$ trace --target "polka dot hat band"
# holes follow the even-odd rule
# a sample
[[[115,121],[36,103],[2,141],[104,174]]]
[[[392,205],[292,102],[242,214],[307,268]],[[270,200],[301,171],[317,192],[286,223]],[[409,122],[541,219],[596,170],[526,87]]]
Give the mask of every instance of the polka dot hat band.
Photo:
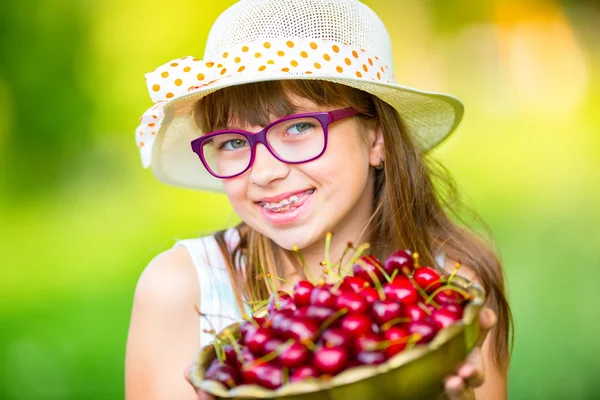
[[[202,190],[222,191],[222,182],[207,172],[191,148],[190,142],[205,133],[197,126],[193,114],[195,103],[208,94],[225,87],[263,81],[287,79],[316,79],[334,82],[357,88],[375,95],[393,106],[398,112],[419,146],[425,151],[438,144],[456,128],[463,114],[463,105],[457,98],[448,95],[423,91],[397,84],[393,72],[391,44],[387,31],[377,15],[357,0],[241,0],[225,11],[214,23],[207,42],[204,59],[188,56],[173,60],[145,75],[151,99],[155,104],[143,114],[136,132],[136,140],[144,167],[150,167],[157,178],[168,184]]]

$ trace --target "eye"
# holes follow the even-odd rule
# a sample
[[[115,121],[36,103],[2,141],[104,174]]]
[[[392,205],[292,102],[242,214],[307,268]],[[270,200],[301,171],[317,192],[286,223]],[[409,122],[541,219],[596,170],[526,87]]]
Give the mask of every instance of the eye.
[[[306,122],[301,122],[296,124],[289,127],[287,131],[289,133],[292,135],[300,135],[305,133],[316,125],[312,124],[314,123]]]
[[[234,139],[226,141],[219,145],[219,149],[226,150],[234,150],[242,148],[246,146],[247,146],[247,141],[243,139]]]

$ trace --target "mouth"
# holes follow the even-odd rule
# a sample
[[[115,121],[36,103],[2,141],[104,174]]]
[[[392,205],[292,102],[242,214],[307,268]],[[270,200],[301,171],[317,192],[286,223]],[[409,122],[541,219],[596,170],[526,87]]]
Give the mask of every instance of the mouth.
[[[261,201],[257,202],[258,206],[259,206],[269,213],[277,214],[289,212],[293,211],[302,206],[311,195],[315,192],[314,187],[303,192],[297,193],[293,195],[287,197],[277,202],[273,202]]]

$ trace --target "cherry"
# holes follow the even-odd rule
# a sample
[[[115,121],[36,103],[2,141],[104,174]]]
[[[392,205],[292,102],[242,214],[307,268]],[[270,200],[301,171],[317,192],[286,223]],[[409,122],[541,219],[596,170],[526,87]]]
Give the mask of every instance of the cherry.
[[[392,326],[384,332],[384,339],[388,342],[388,346],[385,348],[385,352],[389,359],[394,356],[394,355],[404,350],[407,344],[407,337],[410,336],[408,329],[402,326]]]
[[[362,351],[356,354],[356,359],[360,365],[378,365],[384,363],[387,359],[386,354],[381,351]]]
[[[450,288],[443,289],[433,296],[433,301],[439,304],[459,304],[463,302],[465,298],[462,294],[457,291]]]
[[[311,293],[310,302],[313,305],[331,308],[335,308],[336,302],[336,297],[331,291],[331,287],[328,285],[324,285],[326,286],[315,287]]]
[[[419,286],[422,289],[428,293],[433,293],[437,289],[442,286],[443,283],[440,274],[434,269],[430,267],[421,267],[415,270],[413,277],[415,281]]]
[[[411,304],[404,307],[404,315],[414,321],[421,321],[425,319],[428,315],[428,313],[420,306],[416,304]]]
[[[289,346],[283,350],[283,351],[279,356],[280,361],[285,367],[292,368],[299,367],[304,364],[310,359],[311,353],[307,348],[298,342],[294,342]]]
[[[225,354],[225,362],[230,365],[233,366],[237,366],[239,363],[236,351],[233,345],[229,344],[225,344],[222,349],[224,354]]]
[[[281,367],[279,367],[271,363],[261,363],[261,364],[249,366],[243,369],[242,372],[243,381],[250,384],[255,383],[272,390],[276,389],[282,385],[283,381],[283,375]]]
[[[363,279],[356,276],[346,276],[343,280],[338,289],[342,292],[351,292],[358,293],[369,286],[369,282]]]
[[[402,304],[394,300],[390,299],[382,300],[384,301],[379,300],[373,303],[372,308],[372,313],[376,321],[380,324],[384,324],[392,320],[400,318],[403,316]]]
[[[416,289],[408,278],[402,275],[396,277],[393,281],[387,284],[383,287],[386,298],[398,301],[406,305],[412,304],[416,304],[419,298],[418,293]]]
[[[321,335],[320,344],[327,347],[348,347],[352,342],[351,337],[343,330],[339,328],[327,328]]]
[[[226,364],[219,363],[218,360],[213,360],[213,362],[207,370],[205,374],[205,379],[213,380],[221,383],[227,387],[232,388],[241,382],[241,378],[238,370],[230,365]],[[215,361],[217,362],[215,365]]]
[[[296,305],[291,295],[285,292],[279,291],[276,296],[274,292],[270,297],[268,305],[268,312],[270,313],[276,310],[287,310],[285,309],[296,310]]]
[[[275,337],[273,330],[269,328],[264,327],[260,327],[253,333],[249,335],[246,339],[245,343],[252,353],[258,356],[265,354],[265,348],[264,350],[265,343],[271,339]]]
[[[437,325],[438,329],[442,329],[447,327],[453,324],[461,319],[463,314],[462,309],[458,306],[454,304],[446,304],[437,309],[434,310],[429,318]]]
[[[385,260],[383,267],[386,273],[390,276],[397,270],[405,275],[411,274],[414,270],[414,264],[411,252],[408,250],[399,250],[394,253]]]
[[[427,320],[422,321],[414,321],[408,324],[408,331],[411,335],[417,333],[421,335],[421,338],[416,342],[420,344],[431,342],[430,341],[434,338],[437,333],[438,329],[436,324]]]
[[[356,293],[352,292],[344,292],[336,298],[336,308],[341,309],[347,308],[349,312],[362,313],[367,312],[368,306],[366,301],[363,297]]]
[[[357,354],[361,352],[367,352],[376,351],[381,341],[381,337],[375,333],[371,332],[367,332],[362,336],[356,338],[354,345],[354,350]]]
[[[373,287],[368,287],[359,292],[359,295],[363,297],[368,304],[372,304],[374,302],[378,300],[380,300],[380,296],[377,290]]]
[[[334,375],[344,369],[347,363],[349,357],[348,352],[344,347],[322,347],[315,350],[313,357],[313,362],[316,368],[323,374]]]
[[[367,315],[363,314],[356,314],[348,314],[342,317],[340,325],[341,329],[349,335],[353,337],[358,337],[368,332],[373,331],[371,327],[372,323],[371,319]]]
[[[309,305],[312,292],[315,286],[310,282],[306,280],[301,280],[296,283],[293,288],[295,294],[293,295],[295,303],[298,308]]]
[[[281,347],[284,343],[284,341],[278,338],[273,338],[268,340],[264,343],[263,350],[264,354],[268,354],[277,350],[281,348]]]
[[[291,317],[295,314],[290,310],[276,310],[270,313],[268,318],[265,324],[271,327],[275,332],[280,334],[286,331],[288,326],[291,321]]]
[[[336,312],[333,309],[325,307],[312,305],[307,307],[306,312],[307,317],[321,323],[323,322],[333,314]]]
[[[294,370],[290,376],[290,382],[294,382],[302,380],[309,378],[318,378],[320,372],[313,366],[307,365],[299,367],[295,370]]]
[[[361,279],[370,283],[370,284],[374,284],[374,276],[379,282],[383,282],[384,276],[381,267],[381,263],[376,257],[372,256],[361,256],[353,266],[353,275]]]
[[[291,321],[287,329],[283,334],[287,337],[292,338],[302,343],[309,341],[313,342],[317,334],[319,328],[316,322],[311,319],[307,318],[299,318]]]

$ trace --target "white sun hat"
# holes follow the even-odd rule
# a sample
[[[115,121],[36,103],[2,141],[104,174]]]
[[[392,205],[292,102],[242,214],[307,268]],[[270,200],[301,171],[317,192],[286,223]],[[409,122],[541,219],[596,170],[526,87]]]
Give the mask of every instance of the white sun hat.
[[[146,75],[147,86],[154,105],[143,114],[136,132],[136,138],[144,167],[150,167],[157,178],[168,184],[201,190],[222,191],[221,180],[210,175],[192,149],[189,142],[204,134],[197,125],[193,114],[196,102],[205,96],[222,88],[254,82],[289,79],[314,79],[339,83],[365,91],[376,96],[396,109],[420,149],[426,151],[437,145],[455,129],[462,117],[464,108],[459,99],[449,95],[423,91],[397,84],[394,75],[390,37],[382,21],[371,9],[357,0],[241,0],[222,13],[211,28],[206,45],[203,59],[188,56],[168,62]]]

